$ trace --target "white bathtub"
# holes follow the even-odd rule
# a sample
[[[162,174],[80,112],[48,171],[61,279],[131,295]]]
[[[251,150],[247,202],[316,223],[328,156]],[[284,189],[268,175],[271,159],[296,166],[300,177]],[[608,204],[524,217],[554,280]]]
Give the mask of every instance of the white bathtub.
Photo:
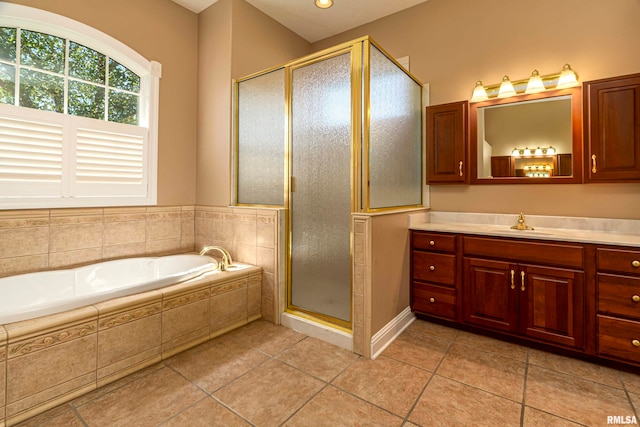
[[[8,277],[0,279],[0,325],[52,314],[115,298],[160,288],[194,278],[217,268],[218,264],[212,257],[189,254],[159,257],[133,258],[104,262],[72,269],[32,273]]]

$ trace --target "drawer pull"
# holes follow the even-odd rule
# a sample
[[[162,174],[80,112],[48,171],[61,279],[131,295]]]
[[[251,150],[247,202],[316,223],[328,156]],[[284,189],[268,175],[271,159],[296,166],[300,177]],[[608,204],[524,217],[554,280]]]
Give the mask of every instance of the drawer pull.
[[[638,295],[633,295],[631,299],[632,299],[632,301],[636,302],[640,302],[640,296]]]
[[[463,161],[460,161],[459,164],[459,176],[462,177],[463,175]]]
[[[430,271],[434,271],[435,269],[435,267],[436,266],[432,265],[429,267]]]
[[[511,288],[512,290],[515,289],[515,272],[512,268],[511,273]]]
[[[525,272],[523,271],[521,271],[521,291],[525,291]]]
[[[432,297],[429,299],[430,303],[435,303],[435,298]]]
[[[635,339],[633,340],[632,341],[632,345],[636,347],[640,347],[640,340]]]
[[[634,268],[639,268],[640,266],[640,261],[638,260],[633,260],[635,261],[631,261],[633,262],[631,263]]]
[[[430,242],[429,240],[429,245],[431,246],[435,246],[435,241],[431,240]]]
[[[592,173],[597,173],[596,155],[595,154],[591,156],[592,160]]]

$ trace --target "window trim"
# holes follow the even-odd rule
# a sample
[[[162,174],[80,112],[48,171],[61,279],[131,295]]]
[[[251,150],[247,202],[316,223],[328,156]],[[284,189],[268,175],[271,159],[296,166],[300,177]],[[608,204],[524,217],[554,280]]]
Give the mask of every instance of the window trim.
[[[9,209],[72,207],[139,206],[141,205],[157,205],[159,87],[162,70],[161,64],[155,61],[150,61],[128,46],[114,38],[90,26],[58,14],[31,7],[3,2],[0,2],[0,26],[23,28],[29,30],[42,32],[74,41],[108,56],[140,76],[140,90],[139,123],[137,127],[147,129],[147,162],[146,166],[147,176],[147,191],[144,197],[111,196],[38,198],[25,196],[24,198],[8,197],[0,197],[0,210]],[[33,117],[29,112],[29,107],[13,107],[23,112],[26,119]]]

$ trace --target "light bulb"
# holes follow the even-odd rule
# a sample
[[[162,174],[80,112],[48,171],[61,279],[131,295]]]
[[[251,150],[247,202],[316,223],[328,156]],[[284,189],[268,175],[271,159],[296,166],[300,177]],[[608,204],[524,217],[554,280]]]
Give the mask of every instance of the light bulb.
[[[549,149],[547,149],[547,154],[550,155],[554,155],[555,153],[555,149],[553,147],[549,147]]]
[[[542,156],[543,154],[543,152],[541,148],[539,146],[535,151],[535,155],[538,156]]]
[[[330,8],[333,4],[333,0],[315,0],[315,5],[320,8],[325,9]]]
[[[511,154],[512,156],[516,157],[520,155],[519,150],[516,148],[515,147]]]
[[[527,85],[525,92],[528,94],[541,92],[545,90],[545,86],[539,74],[538,70],[533,70],[533,71]]]
[[[575,86],[578,84],[577,77],[575,73],[568,64],[565,64],[561,73],[560,74],[556,88],[559,89],[563,88],[567,88]]]
[[[502,82],[499,89],[498,98],[503,98],[512,96],[516,95],[516,92],[508,76],[504,75]]]
[[[526,156],[531,156],[531,150],[529,148],[525,147],[523,154]]]
[[[471,102],[477,102],[484,101],[488,99],[489,99],[485,89],[481,81],[477,81],[472,95]]]

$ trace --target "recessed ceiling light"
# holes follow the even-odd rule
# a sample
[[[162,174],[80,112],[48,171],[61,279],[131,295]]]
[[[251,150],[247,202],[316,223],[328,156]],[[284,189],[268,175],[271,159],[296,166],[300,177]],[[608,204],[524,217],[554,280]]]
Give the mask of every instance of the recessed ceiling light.
[[[320,8],[325,9],[330,8],[333,4],[333,0],[315,0],[315,5]]]

